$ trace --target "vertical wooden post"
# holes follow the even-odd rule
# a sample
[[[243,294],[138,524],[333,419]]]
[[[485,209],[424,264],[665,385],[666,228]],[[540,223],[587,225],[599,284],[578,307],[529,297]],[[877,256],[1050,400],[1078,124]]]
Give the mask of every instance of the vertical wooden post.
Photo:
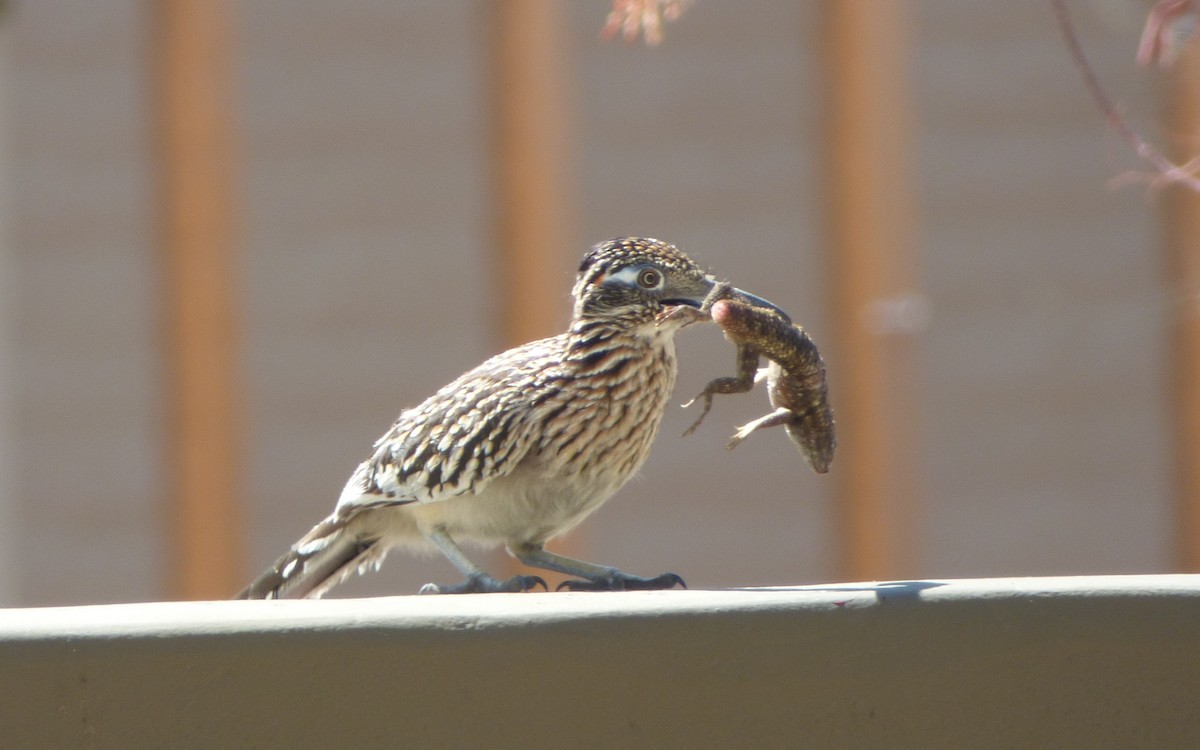
[[[910,130],[908,18],[911,8],[904,0],[829,0],[826,4],[828,114],[826,183],[829,187],[829,239],[833,262],[832,297],[836,364],[831,364],[832,390],[839,428],[839,456],[835,465],[841,543],[844,551],[840,573],[850,581],[886,578],[908,573],[915,563],[912,538],[914,442],[911,344],[895,333],[903,330],[903,321],[888,320],[889,304],[912,298],[915,281],[913,175],[909,162]]]
[[[491,144],[494,244],[492,262],[503,346],[510,347],[560,332],[568,316],[571,257],[582,252],[572,245],[571,219],[573,204],[568,183],[570,74],[563,15],[568,11],[564,4],[539,0],[506,0],[490,3]],[[556,542],[556,548],[569,554],[580,554],[581,538],[577,531],[568,543]],[[505,554],[497,564],[515,571],[517,564]]]
[[[496,287],[499,291],[503,341],[507,347],[559,332],[565,319],[571,255],[582,250],[571,246],[571,201],[567,175],[569,160],[569,77],[563,16],[567,9],[563,4],[538,0],[506,0],[489,4],[492,16],[491,33],[492,147],[494,211]]]
[[[232,144],[231,19],[227,0],[164,0],[156,5],[157,62],[157,102],[159,109],[161,176],[161,212],[165,283],[166,353],[169,361],[170,461],[166,488],[173,502],[172,594],[181,598],[226,598],[238,590],[244,576],[236,488],[240,439],[237,408],[234,243],[234,213],[232,191]]]
[[[1168,411],[1173,424],[1175,490],[1177,518],[1174,546],[1175,563],[1179,569],[1192,572],[1200,571],[1200,194],[1180,186],[1172,186],[1164,192],[1166,198],[1164,236],[1167,259],[1168,286],[1173,304],[1170,309],[1171,407]],[[1172,68],[1168,96],[1168,132],[1179,135],[1181,140],[1175,154],[1177,163],[1186,163],[1200,153],[1200,51],[1192,43]]]

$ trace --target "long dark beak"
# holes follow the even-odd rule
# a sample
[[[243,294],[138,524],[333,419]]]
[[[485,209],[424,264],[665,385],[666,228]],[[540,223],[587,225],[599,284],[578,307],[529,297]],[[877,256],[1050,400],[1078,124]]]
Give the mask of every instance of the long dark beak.
[[[785,320],[790,323],[791,319],[789,315],[774,303],[761,297],[737,288],[727,283],[710,276],[704,281],[707,288],[707,295],[700,306],[701,311],[707,313],[714,302],[723,299],[730,299],[745,304],[774,311]]]
[[[726,298],[749,304],[758,307],[772,310],[782,317],[786,321],[791,322],[790,316],[778,306],[766,299],[737,288],[730,288]]]
[[[677,297],[670,297],[662,300],[663,305],[687,306],[695,309],[704,314],[708,313],[713,303],[719,300],[728,299],[752,306],[771,310],[790,323],[792,319],[786,312],[769,300],[734,287],[709,275],[698,284]]]

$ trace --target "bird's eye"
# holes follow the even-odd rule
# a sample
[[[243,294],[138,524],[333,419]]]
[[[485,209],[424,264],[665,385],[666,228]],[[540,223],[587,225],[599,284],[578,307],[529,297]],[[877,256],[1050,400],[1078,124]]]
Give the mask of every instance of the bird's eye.
[[[651,268],[644,268],[638,274],[636,279],[639,286],[648,289],[654,289],[661,285],[662,279],[662,275],[658,270]]]

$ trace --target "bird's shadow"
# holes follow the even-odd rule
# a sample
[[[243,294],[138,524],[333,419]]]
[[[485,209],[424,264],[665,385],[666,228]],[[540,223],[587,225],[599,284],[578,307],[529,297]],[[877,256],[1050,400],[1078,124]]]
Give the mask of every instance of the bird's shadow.
[[[840,592],[853,593],[872,592],[880,602],[915,602],[921,600],[921,591],[947,585],[946,581],[915,580],[913,581],[892,581],[856,584],[785,586],[777,586],[733,589],[739,591],[756,592],[775,592],[784,591],[807,592]]]

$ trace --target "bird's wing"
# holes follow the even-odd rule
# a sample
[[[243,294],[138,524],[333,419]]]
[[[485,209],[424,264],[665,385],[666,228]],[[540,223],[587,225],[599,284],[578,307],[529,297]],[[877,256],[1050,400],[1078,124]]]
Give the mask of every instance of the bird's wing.
[[[362,508],[419,502],[435,502],[483,489],[488,483],[513,471],[537,442],[538,405],[558,392],[561,376],[556,365],[562,361],[563,336],[536,341],[499,354],[456,379],[419,405],[403,412],[389,431],[376,442],[373,455],[358,467],[338,501],[338,511],[345,514]]]

